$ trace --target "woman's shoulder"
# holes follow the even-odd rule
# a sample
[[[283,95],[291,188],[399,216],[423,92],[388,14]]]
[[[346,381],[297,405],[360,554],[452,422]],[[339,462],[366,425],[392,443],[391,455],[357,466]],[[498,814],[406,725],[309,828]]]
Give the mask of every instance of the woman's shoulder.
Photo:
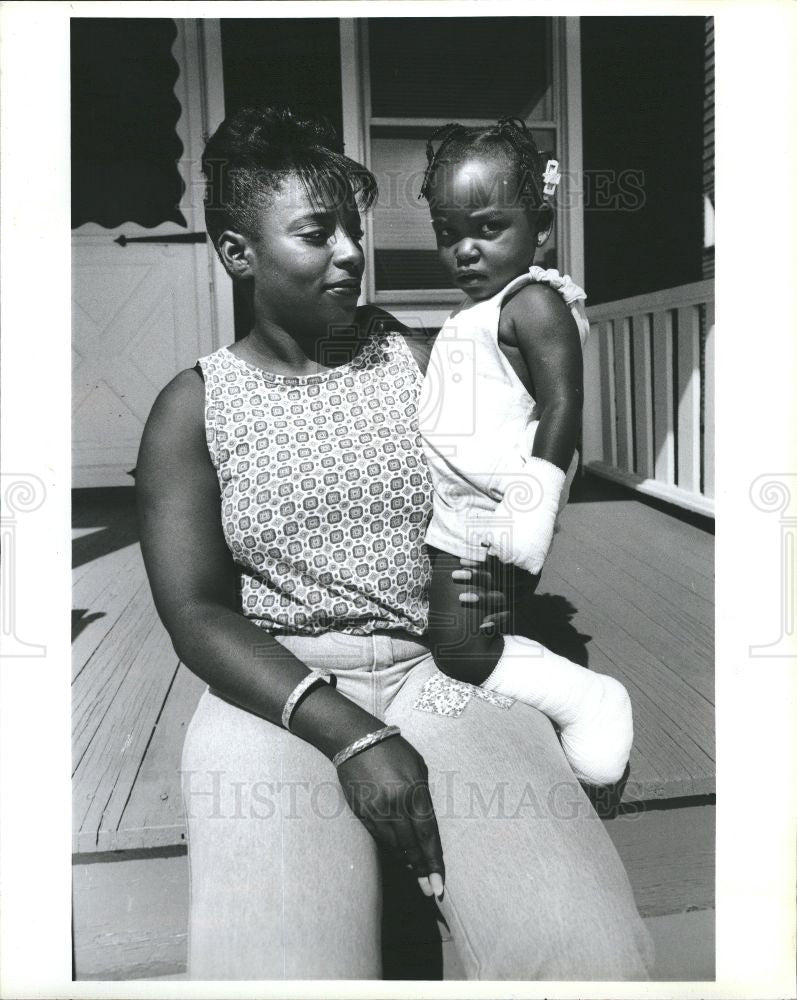
[[[147,430],[150,435],[154,433],[160,436],[180,436],[199,427],[204,427],[204,411],[205,397],[203,377],[198,365],[193,368],[180,371],[158,394],[147,421]]]
[[[202,377],[196,369],[187,369],[178,373],[159,393],[146,422],[138,455],[136,485],[140,496],[161,495],[166,488],[163,476],[183,486],[195,477],[198,469],[204,470],[211,465],[205,431],[204,414],[204,389]]]
[[[365,327],[370,333],[379,334],[386,334],[391,333],[400,337],[412,355],[422,374],[426,373],[433,345],[438,331],[431,332],[421,329],[408,327],[389,312],[374,305],[365,305],[358,308],[357,320],[361,328]]]
[[[160,404],[165,407],[170,407],[196,401],[204,402],[204,378],[201,365],[198,361],[194,367],[180,371],[161,391],[156,401],[156,405]]]

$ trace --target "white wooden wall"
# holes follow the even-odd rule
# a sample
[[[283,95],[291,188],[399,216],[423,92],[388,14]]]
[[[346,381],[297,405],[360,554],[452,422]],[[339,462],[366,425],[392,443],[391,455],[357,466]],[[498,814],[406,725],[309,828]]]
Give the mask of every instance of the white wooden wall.
[[[234,339],[231,287],[209,243],[133,242],[123,246],[116,242],[119,237],[167,237],[204,230],[200,160],[204,138],[224,118],[219,20],[176,20],[178,32],[172,51],[180,71],[174,90],[182,111],[176,130],[185,150],[177,167],[187,187],[180,207],[187,222],[187,230],[171,222],[149,229],[128,221],[110,230],[89,222],[72,232],[73,485],[77,487],[129,486],[134,482],[128,472],[134,468],[143,427],[158,392],[181,369],[192,366],[197,358]]]

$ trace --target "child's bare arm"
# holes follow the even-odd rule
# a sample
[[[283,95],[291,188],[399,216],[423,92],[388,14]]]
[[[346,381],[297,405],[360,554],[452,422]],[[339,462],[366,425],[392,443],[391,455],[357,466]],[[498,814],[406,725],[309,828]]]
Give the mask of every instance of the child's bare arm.
[[[573,457],[580,429],[583,393],[582,351],[578,329],[567,307],[556,292],[542,284],[523,287],[506,305],[502,312],[499,337],[518,351],[525,365],[525,372],[520,373],[537,404],[538,422],[530,457],[526,460],[520,490],[507,488],[495,514],[485,518],[482,541],[493,555],[532,574],[540,573],[552,541],[567,471]]]
[[[558,293],[545,285],[525,285],[505,306],[502,315],[502,324],[507,323],[507,332],[517,346],[528,370],[531,382],[530,387],[539,412],[539,425],[535,437],[532,455],[550,462],[566,472],[577,444],[580,430],[583,399],[583,368],[582,351],[577,326],[569,310]]]

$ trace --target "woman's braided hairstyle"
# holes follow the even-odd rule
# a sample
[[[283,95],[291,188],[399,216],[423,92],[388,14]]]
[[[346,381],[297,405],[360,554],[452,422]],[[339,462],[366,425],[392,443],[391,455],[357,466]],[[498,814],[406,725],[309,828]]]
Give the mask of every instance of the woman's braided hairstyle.
[[[436,171],[440,163],[455,163],[472,153],[497,153],[505,159],[511,175],[518,182],[520,195],[532,209],[541,207],[545,200],[543,189],[543,175],[547,158],[540,152],[528,127],[521,119],[513,117],[502,117],[496,124],[485,127],[470,127],[457,123],[449,123],[438,128],[426,143],[427,164],[419,196],[428,200]]]
[[[332,125],[324,118],[302,119],[285,107],[245,107],[231,113],[208,140],[202,158],[202,170],[206,178],[205,197],[205,216],[207,229],[215,245],[220,234],[227,228],[253,235],[258,223],[259,209],[264,199],[277,192],[291,175],[299,178],[312,202],[341,210],[347,205],[355,204],[362,212],[368,209],[377,197],[377,183],[372,173],[345,155]]]

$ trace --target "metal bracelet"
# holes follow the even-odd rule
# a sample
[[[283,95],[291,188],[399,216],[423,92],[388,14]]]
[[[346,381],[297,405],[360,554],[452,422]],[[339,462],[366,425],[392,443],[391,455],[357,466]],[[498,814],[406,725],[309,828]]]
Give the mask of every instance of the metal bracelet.
[[[294,688],[286,701],[282,711],[281,721],[284,728],[290,731],[290,719],[299,700],[310,688],[321,682],[334,684],[336,679],[329,671],[318,668],[310,671]]]
[[[352,757],[366,749],[384,740],[396,735],[400,735],[400,730],[398,726],[390,725],[366,735],[356,740],[338,752],[333,758],[332,763],[336,768]]]

